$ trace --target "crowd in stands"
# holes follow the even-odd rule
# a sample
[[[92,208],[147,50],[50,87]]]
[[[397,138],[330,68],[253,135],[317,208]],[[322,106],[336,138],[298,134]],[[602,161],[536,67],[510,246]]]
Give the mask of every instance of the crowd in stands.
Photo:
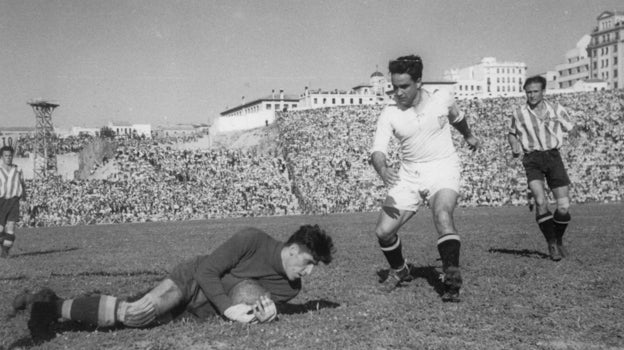
[[[187,150],[171,147],[173,141],[129,139],[119,141],[116,156],[106,165],[114,169],[106,179],[70,181],[54,178],[29,183],[30,200],[22,203],[23,225],[44,226],[217,218],[228,217],[378,211],[386,189],[368,161],[377,119],[383,105],[323,108],[279,113],[276,122],[279,132],[277,151],[268,153],[227,149]],[[624,175],[622,157],[624,138],[624,91],[617,90],[549,96],[566,107],[577,124],[577,128],[568,138],[562,154],[572,181],[571,198],[574,203],[621,201],[624,193]],[[474,132],[482,141],[482,149],[474,154],[468,150],[458,132],[452,131],[462,163],[462,206],[527,205],[527,185],[520,159],[512,157],[506,138],[512,107],[526,103],[524,98],[496,98],[492,99],[458,101],[458,105],[466,114]],[[398,164],[397,143],[392,141],[390,155],[391,163]]]

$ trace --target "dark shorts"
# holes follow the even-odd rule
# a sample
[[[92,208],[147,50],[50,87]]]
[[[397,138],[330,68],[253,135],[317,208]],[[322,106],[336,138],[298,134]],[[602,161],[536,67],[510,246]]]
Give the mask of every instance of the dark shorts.
[[[218,312],[216,308],[206,297],[194,277],[195,268],[197,265],[199,256],[176,265],[170,273],[168,277],[179,287],[182,292],[184,301],[179,309],[174,310],[174,317],[180,316],[181,314],[190,315],[200,319],[217,316]]]
[[[9,221],[13,222],[17,222],[19,219],[19,197],[14,197],[9,199],[0,198],[0,225],[3,226]]]
[[[543,151],[535,151],[525,154],[522,160],[522,163],[525,169],[528,183],[534,180],[544,181],[545,178],[550,189],[571,185],[560,154],[556,148],[551,150]]]

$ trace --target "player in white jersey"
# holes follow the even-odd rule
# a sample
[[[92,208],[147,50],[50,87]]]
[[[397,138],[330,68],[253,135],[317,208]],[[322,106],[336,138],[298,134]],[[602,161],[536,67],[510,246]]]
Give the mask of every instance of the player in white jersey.
[[[15,224],[19,219],[19,199],[25,200],[26,196],[26,188],[22,172],[17,165],[13,164],[13,157],[14,151],[11,146],[4,146],[0,148],[0,257],[4,258],[8,258],[9,252],[15,241]]]
[[[397,234],[398,230],[413,216],[424,201],[428,200],[432,209],[434,222],[438,234],[437,247],[443,263],[443,279],[445,289],[442,296],[443,301],[459,301],[459,292],[462,282],[459,266],[460,239],[454,224],[453,215],[459,196],[460,165],[451,137],[450,124],[461,133],[471,150],[477,150],[480,142],[472,133],[465,118],[455,105],[453,97],[441,90],[430,93],[422,88],[422,61],[419,56],[409,55],[390,61],[389,66],[396,104],[389,105],[382,112],[378,120],[374,143],[371,152],[371,163],[388,188],[388,193],[379,216],[375,231],[380,247],[390,266],[389,276],[382,284],[383,291],[390,292],[410,277],[410,268],[403,257],[401,241]],[[387,166],[387,148],[392,134],[400,141],[401,162],[399,170]]]

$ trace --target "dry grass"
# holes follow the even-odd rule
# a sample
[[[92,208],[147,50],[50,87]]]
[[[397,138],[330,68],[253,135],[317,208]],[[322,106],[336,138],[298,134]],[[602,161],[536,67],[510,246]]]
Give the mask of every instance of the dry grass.
[[[264,325],[244,326],[216,319],[203,323],[173,323],[146,330],[121,329],[110,331],[84,329],[67,324],[59,326],[56,339],[33,347],[26,326],[27,314],[4,320],[0,329],[0,349],[34,348],[39,349],[435,349],[624,349],[623,299],[624,289],[621,249],[624,244],[624,205],[573,205],[573,223],[566,237],[572,257],[556,263],[546,258],[544,244],[527,208],[477,208],[456,210],[456,220],[463,236],[462,261],[465,283],[462,303],[442,304],[431,272],[439,267],[430,213],[420,212],[401,232],[406,255],[417,267],[417,280],[387,296],[376,291],[377,272],[386,268],[372,233],[377,213],[324,216],[305,216],[57,228],[24,230],[19,232],[14,257],[0,261],[0,313],[9,313],[12,296],[25,288],[52,287],[62,298],[95,291],[125,297],[153,286],[173,264],[193,255],[207,253],[243,226],[258,226],[283,240],[302,223],[319,223],[333,234],[339,250],[332,265],[318,267],[311,278],[304,283],[304,290],[278,322]]]

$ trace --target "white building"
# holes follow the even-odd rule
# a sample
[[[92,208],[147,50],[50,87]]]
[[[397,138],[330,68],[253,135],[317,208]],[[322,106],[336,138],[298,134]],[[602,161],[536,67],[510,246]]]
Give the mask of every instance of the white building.
[[[133,124],[126,122],[109,122],[108,127],[113,130],[116,136],[123,136],[130,137],[134,135],[137,136],[143,136],[147,138],[151,138],[152,131],[151,128],[151,124]]]
[[[571,88],[578,81],[589,79],[589,67],[590,63],[587,54],[587,47],[590,42],[591,38],[589,35],[584,35],[577,43],[575,48],[568,51],[565,55],[565,63],[557,65],[555,68],[558,74],[557,81],[557,88],[562,89]]]
[[[624,11],[603,11],[597,18],[597,25],[591,34],[591,39],[587,49],[590,64],[589,69],[590,78],[603,80],[607,82],[608,89],[619,89],[624,87],[624,78],[622,74],[624,67]]]
[[[445,71],[444,76],[445,80],[456,81],[454,88],[456,98],[460,99],[475,98],[483,98],[507,96],[519,96],[523,94],[522,87],[526,78],[526,74],[527,68],[525,62],[499,62],[493,57],[484,57],[478,64],[462,68],[456,68]]]

